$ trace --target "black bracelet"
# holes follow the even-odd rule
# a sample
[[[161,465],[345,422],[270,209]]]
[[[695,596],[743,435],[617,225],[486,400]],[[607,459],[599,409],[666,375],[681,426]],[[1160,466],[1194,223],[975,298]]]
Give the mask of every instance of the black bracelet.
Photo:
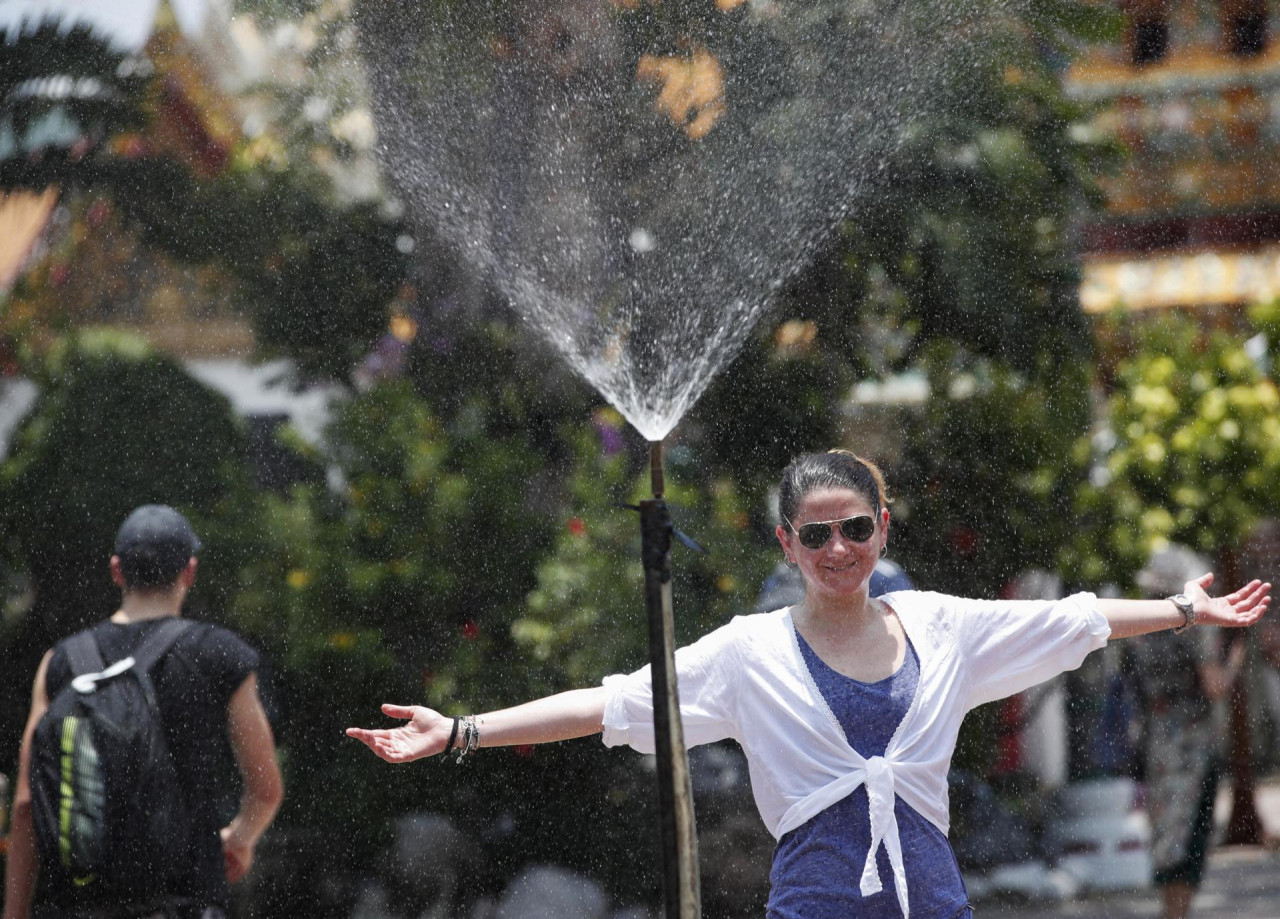
[[[452,730],[448,741],[442,755],[448,755],[452,750],[458,734],[459,726],[459,718],[455,717],[453,720]]]

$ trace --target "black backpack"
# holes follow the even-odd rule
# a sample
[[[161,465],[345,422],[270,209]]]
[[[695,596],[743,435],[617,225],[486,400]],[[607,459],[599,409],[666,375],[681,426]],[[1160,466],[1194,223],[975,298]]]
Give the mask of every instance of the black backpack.
[[[73,678],[52,698],[33,735],[30,763],[30,784],[42,882],[48,899],[65,910],[146,910],[169,905],[173,882],[190,874],[190,822],[181,779],[169,749],[150,672],[192,623],[175,617],[158,625],[131,655],[106,668],[91,631],[71,636],[64,645]]]

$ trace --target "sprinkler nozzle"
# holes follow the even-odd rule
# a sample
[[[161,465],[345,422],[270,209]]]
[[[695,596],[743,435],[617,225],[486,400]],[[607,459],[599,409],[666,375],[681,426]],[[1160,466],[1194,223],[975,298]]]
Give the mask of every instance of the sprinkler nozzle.
[[[651,483],[653,498],[659,500],[663,498],[665,489],[663,466],[663,443],[659,441],[649,442]]]

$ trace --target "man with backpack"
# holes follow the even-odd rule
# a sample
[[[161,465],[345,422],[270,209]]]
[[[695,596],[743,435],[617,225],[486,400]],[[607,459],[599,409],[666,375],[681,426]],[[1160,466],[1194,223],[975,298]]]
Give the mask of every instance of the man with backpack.
[[[272,734],[257,691],[258,655],[234,633],[216,626],[183,619],[180,611],[196,576],[199,542],[185,517],[165,505],[147,505],[134,510],[119,528],[110,573],[124,595],[119,610],[107,620],[60,642],[44,656],[35,678],[31,709],[22,742],[9,839],[3,919],[28,919],[38,903],[37,916],[64,919],[223,919],[228,902],[228,884],[249,872],[257,842],[274,817],[284,794]],[[225,826],[219,818],[219,793],[232,771],[231,760],[243,781],[239,810]]]

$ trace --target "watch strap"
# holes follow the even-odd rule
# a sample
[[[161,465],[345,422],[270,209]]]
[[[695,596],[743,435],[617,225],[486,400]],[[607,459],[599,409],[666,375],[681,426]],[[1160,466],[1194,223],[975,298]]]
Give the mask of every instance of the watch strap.
[[[1184,615],[1184,620],[1183,624],[1173,629],[1174,634],[1178,634],[1183,632],[1188,628],[1195,624],[1196,618],[1193,604],[1189,597],[1183,594],[1176,594],[1167,598]]]

